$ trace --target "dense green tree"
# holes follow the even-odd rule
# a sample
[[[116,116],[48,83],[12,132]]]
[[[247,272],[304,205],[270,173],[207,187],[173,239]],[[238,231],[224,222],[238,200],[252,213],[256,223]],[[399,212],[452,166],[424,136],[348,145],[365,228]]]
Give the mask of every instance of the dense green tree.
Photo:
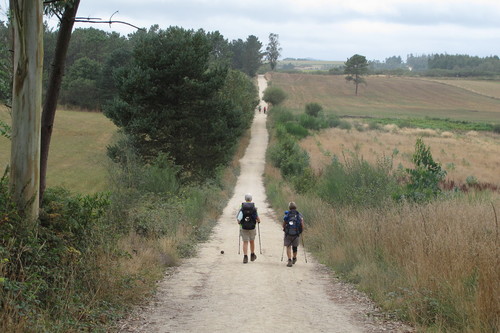
[[[305,109],[305,113],[313,117],[318,117],[323,108],[319,103],[314,102],[306,104]]]
[[[261,52],[262,44],[256,36],[250,35],[245,42],[241,39],[235,40],[231,43],[232,61],[232,67],[242,71],[251,77],[255,76],[258,70],[262,63],[263,53]]]
[[[84,57],[76,60],[68,70],[64,80],[61,95],[61,103],[80,107],[91,110],[100,109],[100,99],[98,87],[98,83],[101,76],[101,64],[97,61]]]
[[[424,54],[422,55],[417,55],[409,54],[408,56],[407,54],[406,64],[410,69],[412,71],[424,71],[428,69],[428,64],[429,56]]]
[[[348,81],[352,81],[355,85],[355,94],[358,95],[358,85],[361,83],[367,83],[362,76],[368,72],[368,63],[365,56],[355,54],[345,62],[345,66],[344,73],[347,74],[346,79]]]
[[[101,76],[100,77],[97,85],[99,90],[99,94],[101,106],[110,103],[114,98],[118,96],[118,90],[116,86],[115,79],[116,74],[129,64],[132,58],[132,51],[128,48],[120,48],[115,50],[109,54],[105,62],[102,66]]]
[[[266,59],[268,60],[272,70],[276,69],[277,62],[281,54],[282,48],[278,45],[280,45],[279,40],[279,36],[278,34],[270,33],[269,36],[269,42],[266,48]]]
[[[275,106],[280,104],[287,98],[286,94],[281,88],[273,86],[270,86],[264,91],[263,96],[263,100],[270,104]]]
[[[250,35],[246,41],[245,53],[244,60],[245,58],[244,67],[244,72],[248,74],[250,77],[254,77],[262,63],[263,52],[261,52],[262,44],[255,35]]]
[[[106,115],[123,130],[136,150],[145,161],[150,161],[161,153],[167,153],[176,164],[183,167],[185,176],[199,178],[213,175],[219,165],[226,163],[230,157],[237,137],[245,126],[245,119],[249,117],[242,117],[242,112],[251,112],[255,106],[254,103],[249,110],[227,98],[228,92],[225,88],[240,89],[228,82],[228,68],[224,66],[215,66],[210,62],[213,57],[214,45],[210,37],[202,30],[194,31],[172,26],[166,30],[153,28],[147,33],[136,36],[133,61],[124,69],[117,74],[117,85],[120,97],[104,109]],[[109,151],[114,154],[119,153],[116,146]]]

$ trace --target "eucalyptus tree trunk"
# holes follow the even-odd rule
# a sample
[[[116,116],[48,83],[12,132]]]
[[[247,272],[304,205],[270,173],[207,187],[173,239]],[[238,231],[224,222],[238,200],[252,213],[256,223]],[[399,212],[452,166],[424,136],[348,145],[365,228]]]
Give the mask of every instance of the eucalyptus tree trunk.
[[[42,92],[43,40],[43,2],[36,0],[10,0],[10,10],[12,17],[14,40],[14,70],[12,100],[12,128],[11,151],[10,188],[14,199],[17,203],[21,213],[32,221],[38,217],[39,205],[39,190],[40,138],[40,128]]]
[[[40,200],[42,200],[46,185],[46,177],[49,151],[57,104],[60,92],[64,71],[67,52],[69,45],[76,14],[79,6],[80,0],[75,0],[65,5],[63,14],[61,18],[60,25],[58,33],[54,59],[50,69],[50,76],[43,108],[41,130],[41,149],[40,172]]]

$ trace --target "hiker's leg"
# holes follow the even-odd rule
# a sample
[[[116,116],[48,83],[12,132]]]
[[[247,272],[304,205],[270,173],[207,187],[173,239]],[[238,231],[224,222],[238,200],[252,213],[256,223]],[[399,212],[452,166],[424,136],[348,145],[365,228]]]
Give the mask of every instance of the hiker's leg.
[[[294,246],[292,247],[293,253],[293,258],[297,258],[298,247]]]
[[[291,259],[292,257],[292,248],[291,246],[287,246],[287,255],[288,259]]]
[[[249,241],[250,243],[250,251],[251,253],[255,253],[255,240],[251,240]]]
[[[250,242],[246,241],[243,241],[243,254],[246,255],[248,254],[248,243]]]

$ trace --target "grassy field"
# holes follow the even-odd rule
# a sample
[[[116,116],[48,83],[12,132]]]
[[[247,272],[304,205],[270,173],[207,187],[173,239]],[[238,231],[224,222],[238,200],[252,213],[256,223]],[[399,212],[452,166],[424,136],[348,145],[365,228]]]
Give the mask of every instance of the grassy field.
[[[54,128],[49,155],[49,161],[47,179],[48,187],[59,186],[64,186],[73,191],[83,193],[92,193],[106,189],[106,148],[116,130],[115,125],[103,115],[99,113],[78,112],[59,110],[56,115]],[[10,160],[10,140],[0,136],[0,167],[3,173]],[[0,109],[0,120],[10,124],[10,116],[6,109]]]
[[[323,106],[326,112],[333,112],[340,116],[351,116],[403,118],[428,117],[446,118],[463,121],[483,122],[500,124],[500,100],[485,96],[498,87],[498,81],[483,82],[474,89],[485,91],[483,95],[453,85],[417,78],[366,76],[367,85],[359,85],[359,94],[355,96],[354,84],[347,82],[343,76],[273,73],[271,77],[272,84],[285,90],[288,96],[284,106],[294,110],[304,110],[306,103],[317,102]]]
[[[475,80],[465,79],[440,79],[438,80],[434,79],[430,81],[432,81],[457,87],[485,96],[490,97],[497,99],[500,99],[500,81]]]
[[[344,65],[344,61],[331,61],[309,60],[280,60],[278,63],[277,68],[281,68],[292,65],[293,69],[306,72],[309,71],[328,70],[332,68],[337,67]]]
[[[447,180],[452,180],[457,183],[463,184],[474,179],[480,182],[495,184],[500,187],[500,134],[469,132],[464,134],[460,134],[444,131],[413,129],[400,129],[389,125],[379,130],[346,130],[335,128],[324,131],[314,136],[309,136],[301,142],[301,146],[308,152],[311,158],[311,166],[318,172],[331,162],[332,156],[337,155],[341,160],[343,154],[349,155],[351,151],[357,153],[366,160],[375,164],[377,160],[385,156],[393,156],[393,168],[404,167],[414,167],[411,158],[415,149],[415,143],[418,137],[423,137],[424,143],[431,148],[431,152],[434,160],[440,163],[447,172]]]

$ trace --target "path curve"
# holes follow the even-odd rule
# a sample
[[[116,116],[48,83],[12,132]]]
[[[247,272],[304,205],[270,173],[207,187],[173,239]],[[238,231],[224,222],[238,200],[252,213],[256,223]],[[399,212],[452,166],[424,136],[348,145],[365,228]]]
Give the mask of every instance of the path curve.
[[[237,181],[234,193],[213,231],[211,239],[199,246],[199,253],[196,257],[185,260],[172,274],[159,283],[157,293],[149,303],[136,311],[121,327],[121,332],[272,332],[284,331],[311,332],[407,332],[398,325],[376,320],[376,310],[366,298],[347,285],[333,278],[328,270],[313,259],[311,255],[307,255],[308,263],[304,262],[303,249],[299,248],[299,261],[290,269],[281,261],[282,249],[282,232],[276,216],[267,203],[262,175],[264,171],[268,134],[266,127],[267,114],[256,112],[251,129],[251,139],[241,163],[241,173]],[[238,254],[238,226],[234,218],[247,192],[252,193],[261,218],[260,230],[263,254],[259,254],[258,239],[256,239],[257,261],[246,264],[242,264],[242,255]],[[267,84],[264,76],[258,76],[260,97]],[[267,107],[266,103],[261,100],[260,104]]]

